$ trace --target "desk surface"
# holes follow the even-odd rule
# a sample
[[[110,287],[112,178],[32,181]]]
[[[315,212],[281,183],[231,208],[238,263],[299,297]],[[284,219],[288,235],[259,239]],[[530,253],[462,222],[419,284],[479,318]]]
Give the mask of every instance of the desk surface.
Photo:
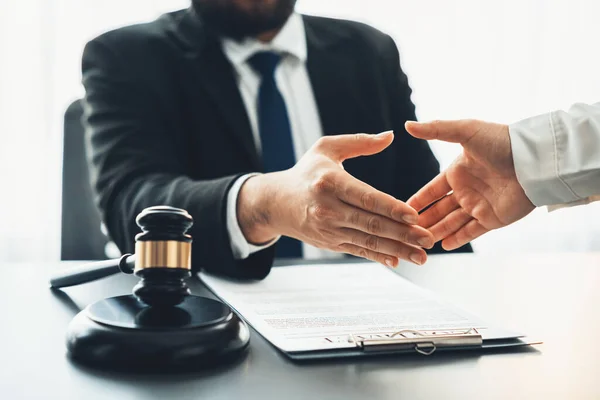
[[[535,350],[481,354],[438,354],[428,357],[416,355],[305,364],[295,364],[283,356],[256,333],[252,333],[250,353],[236,364],[218,370],[180,375],[125,375],[86,369],[72,363],[65,355],[64,336],[68,324],[78,308],[105,297],[129,293],[137,279],[123,275],[65,290],[74,303],[51,294],[43,272],[48,266],[25,264],[3,264],[0,282],[0,308],[2,312],[0,335],[0,399],[162,399],[166,398],[231,399],[447,399],[538,399],[600,399],[600,350],[598,343],[600,332],[600,253],[589,254],[525,255],[504,256],[450,255],[432,257],[426,266],[401,265],[397,271],[419,285],[432,289],[457,305],[482,316],[485,320],[524,332],[545,342]],[[194,284],[192,289],[197,295],[206,293],[200,284]]]

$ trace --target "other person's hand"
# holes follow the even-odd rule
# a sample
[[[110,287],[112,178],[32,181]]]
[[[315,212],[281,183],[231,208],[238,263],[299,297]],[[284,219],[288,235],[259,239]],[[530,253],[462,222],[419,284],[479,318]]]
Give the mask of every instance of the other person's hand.
[[[356,179],[344,170],[342,163],[346,159],[379,153],[389,146],[393,140],[393,132],[386,132],[378,135],[357,134],[322,137],[291,169],[252,177],[242,186],[238,200],[237,214],[242,231],[249,242],[257,244],[265,243],[280,235],[286,235],[303,241],[319,248],[348,253],[375,261],[394,268],[401,258],[420,265],[426,262],[427,256],[423,248],[433,247],[433,235],[422,227],[417,226],[418,213],[403,202]]]
[[[439,140],[462,144],[463,152],[448,169],[444,171],[410,198],[407,203],[419,212],[429,206],[419,217],[419,224],[430,231],[434,235],[436,242],[442,240],[442,247],[447,250],[455,249],[490,231],[513,223],[530,213],[535,207],[527,197],[517,178],[514,167],[508,126],[474,120],[461,120],[457,121],[436,121],[428,123],[406,122],[406,130],[415,137],[428,140]]]

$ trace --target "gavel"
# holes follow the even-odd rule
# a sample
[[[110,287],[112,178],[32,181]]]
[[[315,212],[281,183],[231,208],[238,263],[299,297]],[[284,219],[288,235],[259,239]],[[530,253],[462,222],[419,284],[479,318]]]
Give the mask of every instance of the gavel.
[[[135,255],[125,254],[119,259],[101,261],[83,265],[76,268],[55,274],[49,281],[52,288],[62,288],[81,284],[92,281],[121,272],[128,274],[134,274],[142,279],[133,289],[133,293],[138,299],[151,306],[173,306],[181,303],[190,292],[185,280],[191,276],[191,259],[192,237],[185,232],[193,225],[193,220],[189,213],[185,210],[167,206],[155,206],[143,210],[136,218],[137,225],[141,228],[142,232],[135,236]]]
[[[186,281],[191,275],[191,260],[192,238],[187,232],[194,222],[186,210],[165,206],[155,206],[143,210],[135,219],[142,232],[135,236],[135,255],[125,254],[119,259],[96,262],[55,274],[50,281],[52,288],[56,289],[85,283],[120,272],[137,275],[140,279],[133,289],[133,295],[125,295],[100,300],[88,306],[74,317],[69,325],[66,337],[67,349],[74,360],[93,366],[130,371],[148,370],[171,371],[210,367],[235,359],[247,348],[250,336],[248,326],[234,311],[218,300],[192,295]]]

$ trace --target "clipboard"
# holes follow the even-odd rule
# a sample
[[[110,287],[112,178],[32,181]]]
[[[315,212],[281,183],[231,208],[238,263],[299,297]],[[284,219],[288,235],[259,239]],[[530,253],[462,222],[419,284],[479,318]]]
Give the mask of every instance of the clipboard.
[[[523,336],[500,338],[484,339],[475,327],[467,330],[463,329],[436,331],[403,330],[390,334],[360,334],[350,335],[347,340],[356,347],[345,349],[310,351],[288,352],[282,351],[287,356],[296,361],[327,359],[389,355],[417,354],[423,356],[430,356],[437,352],[486,351],[497,349],[508,349],[542,344],[543,342]]]
[[[416,354],[426,357],[439,352],[454,351],[475,351],[526,346],[541,343],[516,332],[496,327],[440,299],[433,293],[421,288],[382,266],[374,263],[359,264],[339,264],[303,265],[274,268],[264,281],[233,281],[200,272],[199,276],[213,293],[237,312],[251,326],[277,349],[294,361],[354,357],[365,357],[390,354]]]

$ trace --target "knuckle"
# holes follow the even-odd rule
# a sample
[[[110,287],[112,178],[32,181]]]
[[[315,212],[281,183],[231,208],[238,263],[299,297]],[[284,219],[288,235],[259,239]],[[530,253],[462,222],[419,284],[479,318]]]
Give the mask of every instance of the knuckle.
[[[353,226],[358,226],[360,221],[360,212],[356,210],[357,211],[352,211],[349,218],[350,222]]]
[[[387,215],[392,219],[396,219],[403,215],[404,211],[403,209],[398,206],[394,206],[396,205],[389,207],[389,211]]]
[[[369,233],[376,234],[380,233],[381,229],[381,223],[380,219],[374,216],[373,216],[368,219],[367,226],[367,230]]]
[[[399,230],[397,237],[398,238],[400,242],[405,243],[409,242],[409,233],[405,230]]]
[[[330,212],[329,208],[321,204],[318,204],[316,205],[311,206],[309,211],[314,220],[320,221],[323,221],[329,218]]]
[[[368,258],[368,252],[364,249],[360,249],[358,252],[358,256],[362,257],[363,258]]]
[[[311,189],[313,193],[321,194],[331,192],[334,187],[335,187],[334,178],[332,173],[327,172],[320,175],[315,179],[313,181],[311,185]]]
[[[346,182],[343,182],[345,183],[339,186],[341,186],[341,190],[340,191],[344,198],[351,199],[355,197],[355,192],[351,185]]]
[[[376,201],[375,197],[372,193],[367,191],[367,192],[362,193],[361,198],[361,204],[364,209],[369,211],[373,210],[376,206]]]
[[[320,152],[327,149],[327,148],[330,144],[330,138],[326,136],[324,136],[319,138],[316,142],[313,147],[316,151]]]
[[[365,242],[365,246],[369,249],[375,251],[378,249],[379,245],[379,239],[377,236],[373,235],[369,235],[366,239]]]
[[[394,216],[399,214],[398,213],[394,205],[390,204],[390,205],[385,204],[383,208],[382,206],[382,210],[381,215],[384,215],[392,219],[394,219]]]

